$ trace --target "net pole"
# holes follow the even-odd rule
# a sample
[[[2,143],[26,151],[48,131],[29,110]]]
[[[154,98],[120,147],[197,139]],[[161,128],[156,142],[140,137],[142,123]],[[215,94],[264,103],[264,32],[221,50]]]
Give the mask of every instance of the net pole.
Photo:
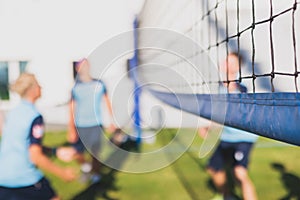
[[[141,119],[140,112],[140,99],[141,89],[136,79],[134,78],[133,77],[134,85],[134,109],[133,113],[134,129],[136,133],[136,141],[137,147],[138,149],[141,143],[142,133],[142,131],[140,123]],[[131,73],[134,73],[135,72],[135,68],[138,67],[138,48],[137,44],[138,34],[137,27],[138,29],[138,20],[136,17],[133,24],[134,32],[134,55],[132,59],[130,59],[130,69]]]

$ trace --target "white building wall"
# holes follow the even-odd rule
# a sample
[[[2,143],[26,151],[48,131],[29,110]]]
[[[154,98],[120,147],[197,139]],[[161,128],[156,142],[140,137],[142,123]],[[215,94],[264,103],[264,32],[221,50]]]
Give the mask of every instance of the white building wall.
[[[0,0],[0,25],[1,29],[0,40],[0,61],[9,61],[10,81],[15,80],[17,72],[12,72],[15,70],[14,63],[20,61],[30,61],[27,70],[35,74],[42,87],[42,97],[37,104],[45,118],[50,123],[67,123],[67,109],[66,104],[70,98],[70,91],[73,85],[73,62],[83,57],[87,57],[99,45],[113,36],[132,29],[132,23],[135,15],[142,5],[143,0],[53,0],[49,1],[45,0]],[[9,110],[18,99],[15,95],[11,95],[11,101],[1,101],[0,106],[1,110]],[[114,66],[117,67],[126,67],[124,66]]]
[[[95,49],[105,41],[116,35],[132,29],[132,24],[135,14],[139,11],[143,4],[143,0],[35,0],[0,0],[0,24],[1,28],[0,41],[0,61],[11,61],[10,71],[17,70],[13,64],[21,60],[29,61],[28,71],[35,73],[43,89],[42,93],[42,97],[37,104],[48,123],[58,123],[65,124],[68,119],[68,109],[66,104],[70,98],[70,91],[73,85],[73,80],[72,63],[80,58],[89,56]],[[183,113],[160,103],[148,94],[143,93],[141,106],[142,110],[143,124],[146,126],[155,126],[160,121],[154,118],[157,114],[154,108],[161,108],[164,116],[163,123],[165,125],[174,127],[179,126],[194,126],[197,118],[189,114]],[[113,100],[119,117],[120,125],[126,124],[130,116],[131,108],[130,101],[118,103],[118,100]],[[123,76],[126,65],[126,56],[113,65],[112,74],[107,77],[109,87],[114,87],[113,82],[118,80],[118,75]],[[132,93],[130,80],[126,79],[122,84],[124,99],[129,98]],[[9,110],[18,99],[15,95],[12,95],[10,102],[0,102],[0,108],[3,110]],[[242,4],[241,9],[244,14],[249,14],[249,5]],[[12,82],[16,78],[15,73],[10,72]],[[154,9],[150,17],[155,17],[155,11]],[[186,118],[183,125],[182,118]],[[157,2],[161,5],[160,1]]]

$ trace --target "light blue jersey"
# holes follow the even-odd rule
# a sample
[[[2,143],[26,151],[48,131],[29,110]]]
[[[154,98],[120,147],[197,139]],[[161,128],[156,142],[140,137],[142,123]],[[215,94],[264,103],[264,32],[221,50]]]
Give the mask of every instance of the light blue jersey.
[[[82,82],[78,81],[73,88],[72,93],[72,97],[75,102],[75,125],[78,127],[86,127],[99,126],[103,124],[101,109],[101,101],[104,94],[106,94],[106,88],[103,82],[101,81],[93,80],[89,82]]]
[[[255,134],[250,133],[245,131],[230,127],[224,126],[221,136],[221,141],[230,142],[247,142],[254,143],[257,139],[259,136]]]
[[[7,187],[15,188],[33,185],[42,179],[43,175],[41,171],[37,169],[35,165],[31,162],[29,152],[29,146],[34,143],[39,144],[44,132],[43,124],[41,116],[37,110],[35,109],[34,105],[26,101],[21,101],[21,103],[8,114],[5,125],[3,129],[3,134],[0,147],[0,186]]]
[[[222,132],[221,137],[221,141],[228,142],[235,142],[233,143],[240,142],[247,142],[254,143],[257,139],[259,136],[255,134],[250,133],[242,130],[226,126],[224,126]],[[247,92],[247,88],[241,84],[240,83],[236,83],[237,85],[237,89],[230,93],[245,93]],[[221,87],[221,93],[226,93],[226,89],[225,87]]]

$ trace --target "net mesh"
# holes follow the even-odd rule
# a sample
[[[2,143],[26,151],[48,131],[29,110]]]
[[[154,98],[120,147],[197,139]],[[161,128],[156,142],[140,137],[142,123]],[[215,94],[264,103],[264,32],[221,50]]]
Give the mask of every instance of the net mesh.
[[[299,60],[300,44],[298,40],[300,32],[300,20],[299,1],[295,0],[278,1],[266,0],[261,1],[249,0],[244,1],[238,0],[167,0],[163,1],[155,0],[146,0],[143,8],[138,17],[140,30],[138,35],[139,63],[137,78],[141,84],[145,84],[155,91],[156,97],[177,108],[214,120],[213,113],[200,111],[205,94],[210,94],[210,98],[220,102],[227,101],[227,111],[224,124],[249,131],[254,133],[295,144],[300,144],[300,137],[295,133],[300,131],[296,124],[300,121],[299,110],[300,101],[298,92],[299,86]],[[238,52],[243,58],[244,63],[239,66],[238,76],[234,79],[230,79],[221,73],[220,67],[230,52]],[[219,94],[219,86],[223,83],[229,83],[238,82],[248,87],[248,94],[237,95],[233,94],[223,95]],[[186,108],[189,103],[186,99],[179,104],[170,100],[166,93],[187,94],[196,94],[198,103],[201,103],[200,108]],[[209,102],[202,106],[211,106]],[[281,115],[291,115],[285,118]]]
[[[153,1],[146,1],[144,8],[139,16],[139,28],[152,27],[173,30],[190,38],[202,47],[193,49],[193,55],[183,55],[189,58],[203,54],[207,54],[213,63],[218,67],[230,51],[239,52],[244,58],[244,66],[241,66],[238,77],[234,80],[227,80],[226,77],[217,81],[226,82],[239,81],[247,85],[249,91],[254,93],[263,92],[298,92],[299,83],[298,76],[299,50],[299,41],[297,44],[297,35],[299,35],[299,2],[294,0],[288,0],[283,2],[277,1],[256,1],[252,0],[244,1],[236,0],[232,1],[222,0],[203,1],[195,0],[192,1],[188,0],[162,1],[155,0]],[[184,65],[188,63],[177,57],[170,60],[170,54],[164,58],[159,58],[170,67],[188,69]],[[163,57],[162,52],[156,51],[151,52],[143,50],[140,54],[141,63],[148,63],[157,57],[153,54],[157,54]],[[156,39],[154,35],[141,34],[138,41],[142,44],[146,40],[161,42],[159,34]],[[188,75],[190,79],[193,77],[192,85],[199,86],[204,84],[198,77]],[[207,75],[208,67],[204,67],[203,61],[197,66],[203,75]],[[173,48],[169,46],[179,42],[169,38],[169,42],[165,41],[164,47],[167,49]],[[216,80],[209,80],[206,84],[210,84]],[[169,63],[165,58],[169,56]],[[190,74],[194,74],[192,70]]]

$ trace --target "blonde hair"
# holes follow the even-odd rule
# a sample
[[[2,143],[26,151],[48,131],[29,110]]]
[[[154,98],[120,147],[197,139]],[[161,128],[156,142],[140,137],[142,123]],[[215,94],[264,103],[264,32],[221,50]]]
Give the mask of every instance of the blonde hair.
[[[22,73],[14,83],[10,85],[10,88],[12,91],[18,93],[22,98],[25,95],[27,90],[37,81],[34,75],[29,73]]]

